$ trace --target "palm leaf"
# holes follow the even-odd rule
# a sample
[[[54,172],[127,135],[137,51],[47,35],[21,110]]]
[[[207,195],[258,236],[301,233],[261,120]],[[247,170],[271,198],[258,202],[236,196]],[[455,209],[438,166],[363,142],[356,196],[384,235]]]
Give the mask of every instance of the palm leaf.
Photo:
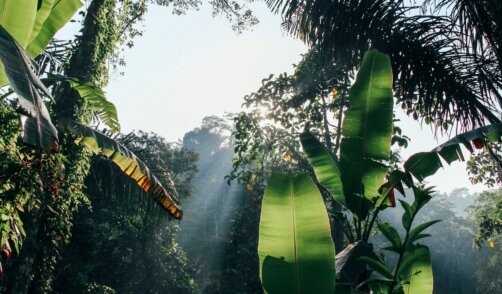
[[[335,200],[344,206],[346,206],[342,183],[341,180],[341,172],[338,165],[339,165],[337,161],[320,141],[313,135],[309,132],[305,132],[300,135],[300,140],[304,151],[310,164],[311,164],[315,172],[318,181],[322,185],[329,191]]]
[[[464,145],[468,150],[473,151],[473,145],[477,148],[483,148],[486,142],[494,142],[499,141],[502,136],[502,123],[501,123],[478,128],[468,132],[458,135],[428,152],[422,152],[412,155],[404,164],[404,169],[420,181],[422,181],[427,177],[434,174],[439,168],[443,166],[440,158],[442,158],[449,164],[454,161],[464,159],[460,146]]]
[[[146,192],[151,192],[155,201],[168,211],[170,215],[176,219],[181,219],[183,214],[179,202],[176,197],[176,191],[171,181],[165,188],[161,183],[143,162],[132,152],[122,144],[100,132],[91,128],[69,120],[60,120],[57,125],[64,130],[78,137],[77,143],[86,147],[96,155],[101,155],[109,159],[114,163],[129,177],[133,180]]]
[[[0,26],[0,58],[11,86],[18,95],[17,102],[17,110],[26,116],[22,121],[22,132],[23,140],[27,143],[41,148],[44,150],[58,150],[58,133],[52,122],[47,109],[38,91],[42,91],[47,96],[52,98],[50,93],[40,80],[36,74],[36,64],[28,54],[2,26]]]
[[[259,239],[258,250],[260,261],[260,277],[266,293],[333,293],[335,285],[335,259],[334,246],[331,237],[328,217],[321,194],[309,176],[304,174],[273,174],[269,180],[263,199],[259,232]]]
[[[340,65],[351,71],[358,64],[362,55],[370,46],[389,54],[393,65],[395,82],[394,87],[399,101],[405,109],[417,119],[421,117],[427,121],[433,121],[439,126],[450,128],[452,120],[464,129],[470,129],[477,125],[484,125],[486,119],[491,123],[500,123],[500,112],[502,81],[502,73],[491,56],[480,56],[472,51],[460,49],[455,45],[460,42],[459,37],[465,35],[449,18],[435,15],[428,15],[415,11],[416,7],[408,7],[401,1],[380,0],[372,1],[359,0],[349,1],[336,0],[332,1],[316,0],[267,0],[269,7],[283,15],[286,29],[293,34],[300,37],[310,45],[320,48]],[[499,7],[490,11],[491,17],[486,19],[485,23],[501,23],[496,19],[501,5],[494,0],[491,5]],[[496,42],[486,42],[491,46],[498,47]],[[464,2],[478,2],[480,1],[460,0]],[[500,27],[494,32],[501,32]],[[501,57],[502,50],[498,50]]]
[[[341,147],[340,151],[342,174],[342,179],[346,202],[349,208],[360,217],[364,218],[371,204],[369,200],[378,195],[378,191],[384,180],[387,167],[381,162],[389,159],[392,133],[392,115],[393,109],[392,86],[392,72],[389,57],[375,50],[369,50],[365,55],[355,82],[351,89],[349,97],[350,107],[343,122]]]

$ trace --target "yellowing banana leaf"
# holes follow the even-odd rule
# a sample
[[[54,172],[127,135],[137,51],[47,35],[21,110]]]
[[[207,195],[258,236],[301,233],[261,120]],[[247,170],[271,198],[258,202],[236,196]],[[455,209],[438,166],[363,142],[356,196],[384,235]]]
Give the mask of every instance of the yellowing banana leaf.
[[[346,206],[342,183],[341,180],[341,172],[339,168],[337,160],[333,157],[325,147],[316,137],[309,132],[305,132],[300,135],[300,140],[304,151],[310,164],[311,164],[315,172],[318,181],[322,185],[329,191],[335,200],[344,206]]]
[[[170,215],[176,219],[181,219],[183,214],[179,202],[176,197],[176,191],[172,182],[168,183],[168,186],[164,187],[161,183],[149,169],[136,155],[127,148],[115,140],[98,131],[91,128],[69,120],[62,119],[58,121],[58,126],[62,129],[71,133],[78,138],[76,143],[85,146],[96,155],[100,155],[109,159],[119,167],[122,171],[139,185],[141,189],[152,194],[155,201],[168,211]]]
[[[335,255],[333,242],[331,236],[328,215],[321,194],[309,176],[304,174],[273,174],[269,180],[263,199],[259,232],[259,241],[258,250],[260,261],[260,276],[265,293],[333,293],[335,288]]]
[[[420,181],[422,181],[427,177],[436,173],[439,168],[443,167],[443,165],[440,158],[442,158],[449,164],[454,161],[464,159],[460,146],[463,145],[469,150],[473,150],[471,143],[477,148],[483,148],[486,143],[499,141],[502,137],[502,123],[499,123],[478,128],[468,132],[458,135],[428,152],[422,152],[412,155],[404,164],[404,169]]]
[[[27,143],[41,148],[44,150],[58,150],[58,133],[52,122],[47,109],[38,91],[39,90],[49,97],[52,95],[39,79],[35,72],[36,68],[36,64],[28,54],[2,26],[0,26],[0,59],[3,65],[11,86],[18,95],[17,111],[27,116],[22,119],[22,132],[23,140]]]
[[[69,82],[72,88],[76,90],[79,93],[80,97],[88,102],[92,111],[99,117],[100,121],[110,128],[111,132],[115,133],[120,131],[120,125],[116,108],[112,102],[108,101],[102,89],[93,85],[89,83],[83,83],[75,79],[70,78]]]
[[[404,280],[409,280],[409,283],[405,283],[403,286],[403,290],[405,294],[429,294],[433,293],[433,285],[434,283],[430,255],[429,250],[426,246],[418,245],[411,251],[404,254],[403,261],[403,267],[399,275]],[[406,262],[408,258],[410,262]]]
[[[392,134],[392,118],[393,108],[392,85],[392,70],[390,60],[388,56],[375,50],[369,50],[364,56],[362,63],[355,82],[350,91],[350,107],[344,119],[342,133],[344,137],[341,142],[340,159],[342,174],[342,180],[346,201],[349,209],[361,218],[365,217],[371,205],[370,199],[378,195],[378,191],[384,180],[387,167],[381,162],[389,159]]]

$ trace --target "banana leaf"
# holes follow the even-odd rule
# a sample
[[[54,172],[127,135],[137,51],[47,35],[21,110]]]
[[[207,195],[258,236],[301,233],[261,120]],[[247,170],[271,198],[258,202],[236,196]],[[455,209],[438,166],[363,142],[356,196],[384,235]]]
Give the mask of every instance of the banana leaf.
[[[78,0],[41,0],[37,1],[33,0],[0,0],[0,25],[4,27],[22,48],[28,49],[27,51],[31,57],[35,57],[40,54],[61,27],[64,26],[75,13],[83,4]],[[5,74],[3,67],[0,64],[0,88],[10,82]]]
[[[85,146],[96,155],[100,155],[109,159],[121,169],[124,173],[138,184],[138,186],[146,192],[150,192],[153,196],[154,200],[169,212],[170,216],[176,219],[181,219],[183,214],[176,193],[174,185],[170,179],[165,188],[162,184],[149,169],[147,165],[140,160],[135,154],[126,147],[115,140],[96,130],[89,127],[70,120],[60,119],[57,126],[63,130],[69,132],[77,137],[76,143]]]
[[[343,192],[343,188],[341,180],[341,172],[337,161],[317,138],[309,132],[305,132],[300,135],[300,140],[304,151],[310,164],[311,164],[315,172],[318,181],[322,185],[329,191],[334,199],[335,200],[344,206],[346,206],[345,197]]]
[[[366,216],[368,209],[372,206],[371,199],[378,195],[378,191],[384,180],[387,168],[382,162],[389,159],[392,134],[392,118],[393,108],[392,85],[392,70],[390,60],[388,56],[375,50],[369,50],[364,56],[362,63],[355,82],[350,91],[349,99],[350,105],[343,122],[342,133],[344,137],[341,142],[340,159],[342,174],[342,180],[345,197],[349,209],[362,219]]]
[[[258,250],[260,261],[260,276],[265,293],[327,293],[331,294],[334,292],[336,275],[335,268],[335,255],[333,242],[331,238],[328,215],[321,194],[310,177],[304,174],[273,174],[269,180],[263,199],[259,232],[259,239]]]
[[[41,8],[37,11],[36,21],[32,31],[30,43],[27,47],[27,50],[33,58],[41,53],[47,46],[55,35],[73,16],[84,4],[79,0],[43,0]]]
[[[405,294],[429,294],[433,293],[433,283],[434,285],[433,277],[430,253],[428,247],[421,245],[417,245],[410,251],[405,253],[402,263],[403,267],[399,274],[402,279],[410,282],[403,285],[403,290]]]
[[[38,147],[44,150],[58,150],[58,132],[51,120],[49,113],[39,92],[40,91],[47,96],[52,98],[49,90],[45,87],[36,74],[36,64],[28,54],[2,26],[0,26],[0,59],[3,65],[11,86],[17,94],[17,111],[26,116],[22,118],[21,122],[22,128],[22,135],[24,142]]]
[[[448,164],[458,160],[464,160],[463,154],[460,146],[464,145],[468,150],[473,151],[473,145],[477,148],[483,148],[487,142],[495,142],[500,141],[502,134],[502,123],[499,123],[478,128],[468,132],[458,135],[428,152],[422,152],[412,155],[404,164],[405,171],[410,173],[421,182],[427,177],[436,173],[439,168],[443,167],[441,160],[442,157]]]
[[[115,106],[112,102],[108,101],[102,89],[93,85],[89,83],[83,83],[75,79],[70,78],[69,81],[71,87],[77,91],[80,97],[88,102],[91,109],[99,118],[101,122],[105,124],[109,128],[112,133],[116,133],[120,131],[120,124],[118,118],[117,110]]]

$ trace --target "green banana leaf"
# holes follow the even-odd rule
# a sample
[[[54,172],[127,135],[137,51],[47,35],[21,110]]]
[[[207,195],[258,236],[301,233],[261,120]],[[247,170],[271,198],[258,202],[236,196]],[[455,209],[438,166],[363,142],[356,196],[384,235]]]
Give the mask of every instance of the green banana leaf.
[[[44,150],[58,150],[58,133],[51,120],[49,113],[39,92],[39,90],[49,97],[53,98],[48,90],[39,79],[35,72],[36,68],[36,64],[28,54],[2,26],[0,26],[0,60],[3,65],[11,86],[18,95],[17,102],[17,111],[27,116],[21,120],[23,140],[27,143],[41,148]]]
[[[342,133],[344,137],[341,142],[340,158],[343,188],[345,193],[345,199],[350,210],[361,218],[365,217],[371,205],[371,199],[378,195],[378,191],[384,180],[387,167],[381,162],[389,159],[392,134],[392,118],[393,108],[392,85],[392,70],[390,60],[388,56],[375,50],[369,50],[365,54],[355,82],[350,91],[350,107],[344,119]]]
[[[41,0],[37,1],[33,0],[0,0],[0,25],[4,27],[22,48],[26,48],[31,57],[35,57],[42,52],[58,30],[68,22],[69,20],[83,4],[78,0]],[[0,87],[6,85],[9,81],[5,74],[3,67],[0,64]],[[40,9],[37,8],[40,1]]]
[[[88,102],[91,110],[99,117],[100,121],[108,127],[112,133],[116,133],[120,131],[120,124],[118,118],[117,110],[115,106],[112,102],[108,101],[102,89],[93,85],[89,83],[83,83],[75,79],[70,78],[68,81],[73,89],[77,91],[80,97]]]
[[[399,276],[404,280],[409,280],[409,283],[405,283],[403,286],[403,290],[405,294],[429,294],[433,293],[433,283],[434,285],[430,253],[428,247],[421,245],[417,245],[410,251],[405,253],[402,264],[403,265],[402,270],[400,270]]]
[[[260,276],[265,293],[334,293],[336,280],[334,243],[331,238],[328,215],[321,194],[310,177],[305,174],[273,174],[269,180],[263,199],[259,232],[259,239],[258,250],[260,261]]]
[[[84,4],[79,0],[43,0],[41,8],[38,12],[35,25],[33,28],[30,42],[27,49],[31,56],[35,57],[41,53],[47,46],[56,33],[65,25],[82,6]]]
[[[172,182],[171,180],[165,188],[162,184],[149,169],[147,165],[140,160],[135,154],[126,147],[115,140],[96,130],[89,127],[70,120],[60,119],[57,126],[63,130],[69,132],[77,137],[76,143],[85,146],[96,155],[100,155],[109,159],[114,163],[129,177],[133,180],[146,192],[150,192],[157,203],[159,203],[170,215],[176,219],[181,219],[183,214]]]
[[[502,123],[501,123],[478,128],[468,132],[458,135],[428,152],[422,152],[412,155],[404,164],[405,171],[410,173],[421,182],[427,177],[436,173],[439,168],[443,167],[443,165],[440,158],[442,158],[449,164],[457,160],[464,160],[464,158],[460,146],[463,145],[472,152],[473,148],[471,142],[473,143],[476,148],[483,148],[486,142],[495,142],[500,141],[502,134]]]
[[[35,23],[37,8],[37,1],[29,0],[0,0],[0,25],[9,32],[13,39],[15,39],[22,48],[26,48],[30,40],[33,27]],[[2,65],[0,65],[0,87],[5,85],[9,82],[6,76]]]
[[[318,181],[322,185],[329,191],[335,200],[344,206],[346,206],[345,197],[343,192],[343,188],[341,180],[341,173],[337,161],[317,138],[309,132],[305,132],[300,135],[300,140],[304,151],[310,164],[311,164],[315,172]]]

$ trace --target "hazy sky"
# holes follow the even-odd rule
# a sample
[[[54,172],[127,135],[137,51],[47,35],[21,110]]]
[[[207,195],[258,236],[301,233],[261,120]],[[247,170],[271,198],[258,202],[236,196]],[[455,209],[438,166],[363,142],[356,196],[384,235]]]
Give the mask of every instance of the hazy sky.
[[[117,74],[113,76],[106,90],[107,96],[117,107],[123,131],[127,132],[134,129],[156,132],[173,142],[181,139],[186,132],[200,125],[202,118],[208,115],[222,115],[226,112],[239,112],[244,96],[258,89],[262,79],[272,73],[276,74],[293,71],[292,64],[300,62],[301,54],[306,52],[307,48],[302,42],[284,34],[280,27],[280,17],[270,13],[262,2],[250,5],[261,22],[251,30],[238,35],[233,32],[229,23],[222,17],[211,18],[210,7],[204,6],[198,11],[193,11],[181,16],[172,15],[168,8],[151,6],[144,23],[144,36],[136,38],[134,48],[126,50],[124,55],[127,65],[119,70],[126,73],[122,76]],[[429,150],[444,140],[435,141],[430,130],[426,125],[422,129],[419,124],[399,112],[397,116],[403,120],[400,124],[403,130],[411,139],[410,147],[402,153],[404,159],[416,152]],[[457,187],[468,187],[472,190],[481,191],[484,187],[480,185],[472,186],[467,177],[464,163],[455,163],[427,179],[440,191],[448,192]],[[72,29],[66,28],[65,35]]]

